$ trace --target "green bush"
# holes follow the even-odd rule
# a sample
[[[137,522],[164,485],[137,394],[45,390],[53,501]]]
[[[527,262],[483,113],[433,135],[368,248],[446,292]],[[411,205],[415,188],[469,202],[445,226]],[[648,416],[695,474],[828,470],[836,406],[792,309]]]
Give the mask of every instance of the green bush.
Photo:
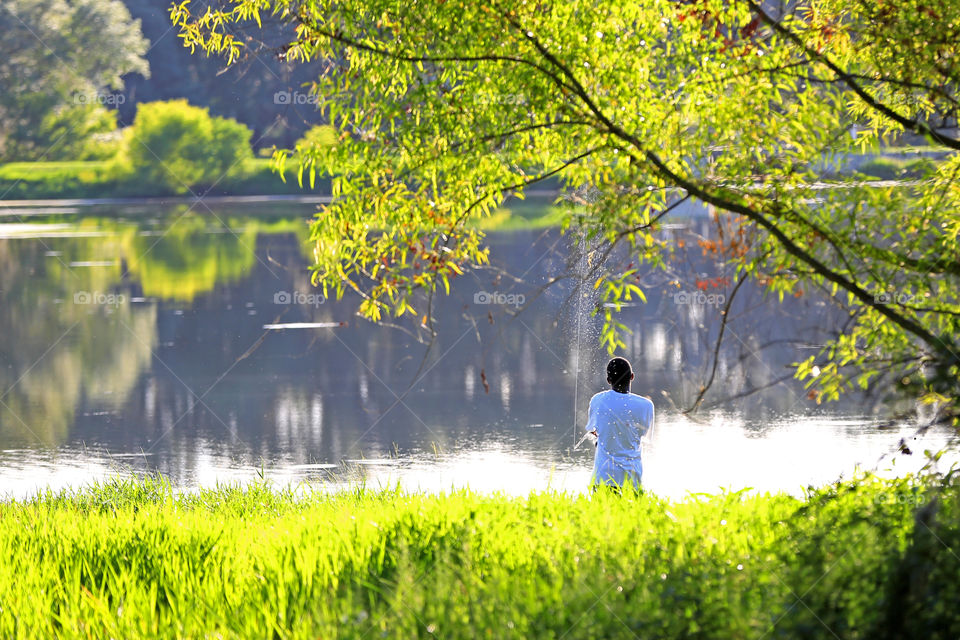
[[[338,135],[336,130],[333,126],[327,125],[315,125],[306,132],[301,139],[296,142],[296,148],[305,148],[315,146],[319,147],[324,146],[336,146],[338,143]]]
[[[84,160],[111,160],[117,158],[123,152],[124,136],[122,131],[118,129],[92,134],[84,143],[81,155]]]
[[[903,165],[899,160],[885,157],[879,157],[870,160],[862,164],[859,169],[859,172],[871,177],[883,180],[892,180],[901,177]]]
[[[906,162],[903,169],[904,177],[915,178],[923,178],[932,174],[936,171],[938,166],[937,162],[927,157],[918,157]]]
[[[936,171],[937,162],[930,158],[920,157],[909,159],[897,157],[879,157],[866,162],[860,167],[859,172],[868,176],[886,180],[923,178]]]
[[[211,116],[207,109],[189,105],[184,99],[175,101],[146,103],[139,105],[133,124],[125,133],[124,163],[133,176],[169,193],[182,193],[203,191],[232,175],[242,171],[245,162],[253,158],[250,142],[252,132],[245,126],[233,120]]]
[[[297,180],[297,166],[289,163],[284,170],[285,180],[283,182],[274,167],[273,159],[269,158],[256,158],[245,163],[242,171],[232,173],[209,191],[211,195],[255,195],[266,194],[289,195],[312,193],[329,192],[329,179],[318,179],[312,190],[307,183],[301,188]]]

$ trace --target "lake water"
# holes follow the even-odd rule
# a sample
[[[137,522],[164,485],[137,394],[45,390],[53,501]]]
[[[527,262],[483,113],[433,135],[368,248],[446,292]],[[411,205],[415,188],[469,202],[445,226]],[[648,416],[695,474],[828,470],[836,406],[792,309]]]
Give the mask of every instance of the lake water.
[[[332,488],[355,482],[429,490],[463,487],[520,494],[549,487],[582,492],[590,477],[593,447],[575,448],[591,394],[604,389],[605,352],[599,347],[592,283],[576,287],[587,266],[577,234],[549,230],[490,233],[492,266],[455,280],[450,295],[434,302],[437,336],[428,350],[424,332],[408,319],[393,327],[375,326],[353,315],[359,299],[326,300],[310,285],[307,225],[310,208],[291,204],[269,211],[261,205],[198,211],[175,206],[0,217],[0,494],[25,497],[43,488],[75,486],[116,474],[159,472],[186,488],[265,477],[283,484],[306,481]],[[637,369],[633,390],[654,398],[658,421],[645,451],[645,485],[665,497],[743,488],[797,492],[864,468],[902,474],[923,464],[923,449],[940,449],[949,439],[945,430],[914,439],[918,416],[885,425],[891,410],[881,392],[851,395],[839,403],[817,405],[789,374],[789,364],[813,354],[842,318],[839,311],[814,293],[777,302],[751,282],[740,288],[719,354],[716,378],[699,413],[683,415],[709,376],[720,319],[719,295],[729,294],[731,277],[694,240],[714,233],[706,212],[689,206],[662,236],[679,248],[670,273],[643,273],[647,302],[624,309],[620,317],[632,330],[625,353]],[[325,327],[269,330],[265,324],[330,323]],[[915,455],[893,455],[904,437]],[[568,276],[538,295],[541,285],[564,273]]]

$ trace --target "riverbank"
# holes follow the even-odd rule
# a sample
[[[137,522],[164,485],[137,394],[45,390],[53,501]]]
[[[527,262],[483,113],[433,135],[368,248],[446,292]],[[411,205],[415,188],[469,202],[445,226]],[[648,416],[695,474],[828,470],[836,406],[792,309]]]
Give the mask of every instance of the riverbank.
[[[171,191],[168,186],[151,181],[133,173],[121,171],[113,161],[20,162],[0,164],[0,201],[17,200],[112,199],[149,198],[191,198],[214,196],[313,195],[330,193],[329,180],[318,180],[313,188],[299,185],[295,163],[285,169],[283,181],[272,167],[272,160],[268,158],[248,159],[211,185],[188,187],[184,185],[177,191]]]
[[[220,196],[172,196],[141,198],[109,198],[0,200],[0,237],[7,235],[12,227],[31,227],[14,229],[14,235],[22,236],[32,230],[43,233],[49,223],[68,224],[84,221],[88,229],[98,221],[153,219],[171,212],[178,218],[188,211],[202,217],[208,216],[220,223],[224,216],[247,218],[252,221],[268,218],[282,218],[304,220],[311,218],[321,205],[330,203],[330,195],[314,194],[276,195]],[[484,231],[510,231],[537,230],[560,226],[566,212],[554,203],[557,193],[549,190],[536,190],[529,194],[529,199],[512,199],[508,205],[493,210],[488,216],[470,222]]]
[[[296,161],[285,168],[283,181],[274,169],[271,158],[253,158],[239,165],[211,185],[188,188],[183,184],[177,193],[166,187],[121,170],[114,161],[94,161],[16,162],[0,164],[0,207],[7,201],[68,200],[91,199],[95,200],[170,199],[192,200],[201,197],[296,195],[318,196],[330,193],[329,179],[318,179],[314,188],[299,185]],[[886,148],[869,153],[843,155],[826,161],[817,169],[827,179],[843,182],[853,180],[873,179],[902,181],[921,178],[929,174],[949,153],[926,147]],[[557,189],[549,189],[550,194],[556,194]]]
[[[0,504],[0,548],[6,561],[0,567],[0,634],[4,637],[239,637],[648,638],[823,638],[956,637],[960,629],[957,576],[960,570],[960,484],[867,479],[825,488],[801,500],[786,496],[697,496],[675,504],[652,497],[579,496],[545,493],[522,498],[460,492],[428,495],[358,490],[342,494],[276,492],[263,485],[179,495],[161,480],[115,481],[78,492]]]

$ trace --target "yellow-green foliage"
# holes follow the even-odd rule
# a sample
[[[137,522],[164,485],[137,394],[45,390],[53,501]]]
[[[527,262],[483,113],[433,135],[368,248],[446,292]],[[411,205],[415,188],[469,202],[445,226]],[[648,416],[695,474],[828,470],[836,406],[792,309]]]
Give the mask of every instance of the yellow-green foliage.
[[[548,492],[521,498],[460,492],[432,495],[357,490],[338,494],[278,492],[265,487],[225,488],[178,496],[162,480],[114,481],[73,494],[53,495],[0,505],[0,634],[4,637],[82,637],[481,638],[826,638],[910,637],[904,629],[920,630],[929,638],[956,637],[960,622],[955,606],[960,561],[954,551],[959,540],[957,485],[867,479],[822,490],[801,501],[784,495],[753,497],[737,494],[692,497],[683,503],[667,503],[648,495],[571,496]]]

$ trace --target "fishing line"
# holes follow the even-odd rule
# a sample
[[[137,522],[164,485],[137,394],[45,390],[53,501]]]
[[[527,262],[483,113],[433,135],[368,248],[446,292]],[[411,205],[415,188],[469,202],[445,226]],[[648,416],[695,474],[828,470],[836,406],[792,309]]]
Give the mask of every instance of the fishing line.
[[[577,337],[576,346],[574,407],[573,412],[573,430],[574,450],[582,443],[583,437],[578,442],[577,435],[577,416],[580,362],[581,336],[582,312],[583,284],[584,277],[583,266],[585,262],[585,256],[584,252],[585,242],[585,237],[581,226],[580,237],[578,251],[578,282],[576,291],[577,297]]]

